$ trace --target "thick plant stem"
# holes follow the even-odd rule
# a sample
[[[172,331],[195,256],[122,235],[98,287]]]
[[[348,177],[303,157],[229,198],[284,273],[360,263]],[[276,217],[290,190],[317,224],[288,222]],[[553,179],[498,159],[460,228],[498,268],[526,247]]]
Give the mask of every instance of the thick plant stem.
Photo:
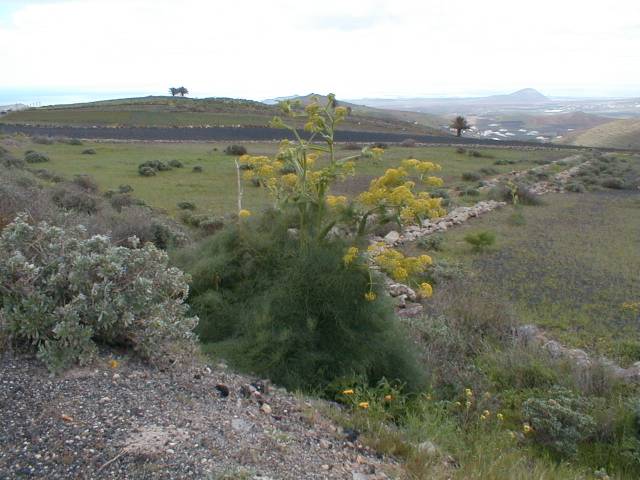
[[[238,214],[242,209],[242,200],[243,192],[241,178],[240,167],[238,162],[236,158],[235,162],[237,173],[237,187],[238,191],[237,196],[238,210]]]

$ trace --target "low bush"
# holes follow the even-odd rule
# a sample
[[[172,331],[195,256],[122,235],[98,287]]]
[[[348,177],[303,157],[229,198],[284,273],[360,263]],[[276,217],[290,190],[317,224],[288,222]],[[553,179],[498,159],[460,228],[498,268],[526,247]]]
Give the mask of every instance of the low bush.
[[[429,235],[418,239],[417,244],[419,247],[428,251],[441,251],[443,247],[444,241],[444,236],[440,235]]]
[[[64,181],[63,177],[50,171],[46,169],[37,169],[35,170],[30,170],[35,176],[41,179],[49,181],[53,183],[59,183]]]
[[[399,145],[402,147],[415,147],[416,145],[416,140],[409,138],[402,141],[401,141]]]
[[[468,153],[469,156],[477,158],[493,158],[493,155],[492,155],[478,151],[479,150],[470,150]]]
[[[554,388],[543,397],[533,397],[525,401],[522,408],[523,417],[528,421],[532,429],[531,436],[534,442],[546,448],[556,455],[570,457],[577,453],[578,444],[586,440],[594,430],[595,426],[594,419],[587,412],[588,406],[586,400],[565,389],[559,388]]]
[[[461,177],[463,181],[478,181],[481,179],[481,175],[479,173],[475,172],[465,172],[463,173],[462,173]]]
[[[133,192],[134,188],[127,184],[122,184],[124,185],[119,185],[118,189],[118,193],[120,193],[124,194]]]
[[[512,165],[518,163],[514,160],[506,159],[499,159],[494,162],[494,165]]]
[[[346,267],[343,257],[347,247],[339,240],[302,244],[288,233],[289,222],[273,214],[255,224],[250,222],[228,228],[178,257],[193,276],[192,292],[189,301],[201,319],[198,331],[207,348],[227,358],[241,368],[269,378],[289,388],[320,389],[342,376],[363,375],[374,383],[384,377],[392,381],[405,382],[409,388],[415,388],[423,380],[406,340],[398,328],[390,303],[381,300],[367,301],[363,293],[369,290],[370,278],[367,268]]]
[[[49,157],[45,154],[33,151],[29,151],[31,152],[25,154],[25,161],[32,164],[35,163],[44,163],[50,161]]]
[[[484,167],[480,169],[479,168],[479,173],[483,175],[483,176],[487,176],[494,175],[499,173],[499,171],[494,168],[490,167]]]
[[[233,144],[234,145],[230,145],[225,148],[224,153],[228,155],[241,156],[247,154],[247,148],[241,145],[237,145]]]
[[[171,167],[163,162],[158,160],[151,160],[153,161],[148,161],[141,163],[138,167],[138,171],[140,175],[145,176],[151,176],[155,175],[158,171],[166,171],[171,170]]]
[[[157,172],[157,170],[153,169],[153,168],[145,166],[146,167],[139,167],[138,170],[139,174],[142,176],[148,177],[155,176]]]
[[[72,183],[78,186],[83,190],[89,192],[94,193],[98,192],[98,186],[95,180],[91,176],[87,175],[76,175],[72,181]]]
[[[53,191],[51,197],[54,204],[61,209],[74,211],[78,213],[93,214],[98,211],[99,203],[96,197],[84,190],[73,185],[66,184],[58,187]]]
[[[33,136],[31,139],[32,142],[38,144],[47,145],[51,145],[55,143],[55,141],[53,138],[45,136]]]
[[[465,195],[475,197],[480,195],[480,191],[476,188],[471,187],[469,188],[465,188],[462,193]]]
[[[92,358],[98,344],[120,345],[131,349],[145,359],[166,361],[171,352],[171,342],[192,340],[197,318],[188,316],[188,308],[183,302],[188,293],[187,277],[179,270],[168,266],[167,255],[149,244],[139,249],[113,246],[106,236],[87,236],[82,227],[64,229],[44,223],[31,226],[23,215],[3,229],[0,240],[0,327],[16,345],[37,350],[40,359],[53,371],[60,371],[76,363],[85,364]]]
[[[87,149],[84,149],[81,153],[81,154],[86,155],[93,155],[97,153],[95,149],[91,148]]]
[[[457,154],[465,154],[467,152],[465,148],[461,147],[457,147],[455,151],[456,151]]]
[[[173,168],[183,168],[184,165],[183,164],[180,160],[174,159],[173,159],[168,162],[168,165]]]
[[[197,208],[196,207],[195,203],[186,201],[182,201],[177,204],[177,207],[182,210],[194,210]]]
[[[619,178],[605,178],[600,183],[602,187],[612,189],[624,189],[625,187],[623,180]]]
[[[571,181],[573,182],[568,182],[565,186],[565,190],[569,192],[579,193],[583,193],[586,192],[586,188],[584,184],[578,181]]]
[[[464,240],[472,246],[474,251],[479,252],[483,251],[495,244],[496,237],[495,233],[488,231],[484,231],[474,234],[469,234],[464,237]]]
[[[489,191],[489,198],[510,203],[514,203],[514,192],[516,195],[516,202],[521,205],[526,205],[535,206],[542,205],[543,203],[541,196],[533,192],[524,184],[518,184],[514,186],[509,186],[504,184],[500,184]]]
[[[203,167],[199,165],[197,165],[193,167],[192,170],[193,173],[202,173],[203,171]]]

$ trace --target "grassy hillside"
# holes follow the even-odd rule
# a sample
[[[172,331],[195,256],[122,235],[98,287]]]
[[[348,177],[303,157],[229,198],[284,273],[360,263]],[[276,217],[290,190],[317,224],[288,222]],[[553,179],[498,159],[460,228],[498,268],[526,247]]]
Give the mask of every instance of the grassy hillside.
[[[177,127],[204,126],[266,126],[273,117],[279,114],[279,107],[248,100],[221,98],[195,99],[176,97],[149,97],[113,100],[66,105],[51,106],[14,112],[0,118],[0,122],[44,125],[101,126],[173,126]],[[341,130],[372,131],[443,135],[447,133],[437,129],[439,123],[432,116],[410,112],[385,111],[372,108],[353,105],[351,114],[342,126]]]
[[[117,189],[119,185],[128,184],[134,188],[133,195],[155,207],[164,209],[174,215],[178,213],[177,203],[183,201],[194,202],[198,208],[197,213],[226,214],[236,209],[236,172],[233,157],[222,153],[228,143],[184,143],[110,142],[88,143],[79,146],[60,143],[45,145],[33,143],[26,137],[6,139],[4,144],[15,157],[22,158],[25,150],[33,150],[47,154],[50,158],[49,162],[36,165],[69,178],[79,174],[90,174],[97,182],[101,190]],[[464,154],[457,154],[454,147],[420,147],[410,148],[394,146],[387,149],[383,159],[378,161],[364,160],[358,162],[356,176],[336,185],[336,193],[352,195],[367,189],[372,178],[381,174],[388,168],[398,165],[401,160],[410,157],[431,160],[441,164],[443,168],[442,175],[448,187],[458,184],[473,185],[461,180],[462,173],[487,168],[494,170],[479,173],[483,178],[515,169],[525,169],[533,167],[536,161],[549,160],[567,156],[567,152],[550,150],[529,151],[510,149],[478,149],[485,157],[474,157]],[[160,160],[166,162],[172,159],[178,159],[184,164],[184,168],[163,172],[153,177],[141,177],[136,169],[140,163],[150,160]],[[245,187],[244,202],[247,208],[258,209],[269,202],[265,192],[260,188]],[[278,147],[277,143],[245,143],[250,154],[274,155]],[[512,160],[516,164],[494,165],[498,160]],[[80,152],[89,148],[95,149],[96,155],[85,155]],[[193,173],[192,168],[197,165],[203,166],[203,173]]]
[[[581,145],[590,147],[605,148],[617,148],[640,149],[640,119],[624,119],[620,120],[611,121],[567,137],[566,142],[573,145]]]

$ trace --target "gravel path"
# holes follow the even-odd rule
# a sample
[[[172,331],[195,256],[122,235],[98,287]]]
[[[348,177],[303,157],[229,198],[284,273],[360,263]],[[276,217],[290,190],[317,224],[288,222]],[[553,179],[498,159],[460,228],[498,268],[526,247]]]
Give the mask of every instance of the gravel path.
[[[229,372],[224,365],[210,366],[200,364],[181,370],[161,371],[126,358],[116,358],[103,353],[90,368],[77,368],[53,378],[36,359],[5,354],[0,359],[0,478],[93,479],[179,479],[183,478],[230,479],[318,479],[322,478],[383,479],[398,469],[390,459],[381,459],[358,442],[354,432],[345,433],[320,415],[311,401],[297,398],[280,389],[270,388],[268,384]]]

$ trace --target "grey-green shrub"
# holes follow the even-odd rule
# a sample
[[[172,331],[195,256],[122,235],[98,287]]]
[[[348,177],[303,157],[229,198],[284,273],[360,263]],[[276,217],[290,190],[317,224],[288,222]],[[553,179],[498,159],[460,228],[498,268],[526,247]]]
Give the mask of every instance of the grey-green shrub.
[[[168,164],[169,166],[175,168],[181,168],[183,167],[183,163],[179,160],[175,159],[173,159],[168,162]]]
[[[533,438],[535,442],[547,448],[554,453],[565,456],[571,456],[576,453],[578,444],[587,439],[596,426],[592,417],[586,413],[588,407],[584,399],[563,388],[554,388],[543,398],[530,398],[524,402],[522,409],[523,417],[530,422],[533,432]]]
[[[42,163],[47,162],[49,161],[49,157],[45,154],[33,151],[30,152],[25,154],[25,161],[28,163]]]
[[[95,149],[91,148],[90,148],[82,151],[81,153],[85,155],[93,155],[97,153]]]
[[[193,173],[202,173],[203,171],[203,167],[199,165],[197,165],[193,167],[192,170]]]
[[[197,318],[188,316],[188,308],[184,301],[188,294],[188,277],[176,268],[169,267],[167,254],[148,243],[138,249],[112,245],[109,238],[102,235],[88,236],[84,227],[60,228],[44,222],[32,226],[28,223],[25,215],[20,215],[1,232],[0,239],[0,327],[14,343],[33,348],[51,371],[59,371],[77,362],[83,364],[91,359],[99,343],[125,346],[145,359],[162,360],[176,341],[192,341]],[[132,237],[132,247],[138,241]]]

